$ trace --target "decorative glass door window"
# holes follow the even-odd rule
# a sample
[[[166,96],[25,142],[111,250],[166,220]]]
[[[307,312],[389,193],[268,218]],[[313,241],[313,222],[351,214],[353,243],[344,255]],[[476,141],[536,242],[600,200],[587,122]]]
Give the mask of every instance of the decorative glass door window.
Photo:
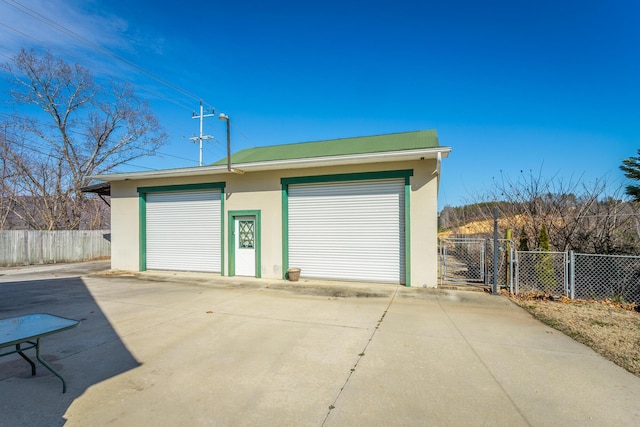
[[[239,248],[248,249],[253,249],[255,245],[255,231],[254,233],[255,226],[255,222],[252,220],[238,220],[239,228],[239,244],[238,242]]]

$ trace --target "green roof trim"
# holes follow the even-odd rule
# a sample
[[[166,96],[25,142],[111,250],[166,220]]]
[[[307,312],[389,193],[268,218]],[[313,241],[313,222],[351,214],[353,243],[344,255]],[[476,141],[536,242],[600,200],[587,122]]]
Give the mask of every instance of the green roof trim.
[[[416,131],[370,136],[346,138],[260,147],[244,149],[231,155],[231,163],[240,164],[275,161],[352,155],[424,149],[439,148],[437,132],[433,130]],[[227,161],[226,157],[212,164],[214,165],[224,165]]]

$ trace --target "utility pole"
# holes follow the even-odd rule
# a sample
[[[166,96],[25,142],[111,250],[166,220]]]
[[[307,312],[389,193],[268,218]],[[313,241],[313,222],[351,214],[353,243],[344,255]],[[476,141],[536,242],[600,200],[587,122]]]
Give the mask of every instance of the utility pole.
[[[209,135],[203,135],[203,119],[207,117],[214,117],[214,109],[212,108],[210,113],[204,115],[203,107],[203,103],[200,99],[200,110],[199,115],[195,115],[195,111],[192,115],[192,118],[199,119],[199,136],[190,138],[189,139],[194,142],[199,141],[199,166],[203,166],[203,140],[207,140],[213,137]]]

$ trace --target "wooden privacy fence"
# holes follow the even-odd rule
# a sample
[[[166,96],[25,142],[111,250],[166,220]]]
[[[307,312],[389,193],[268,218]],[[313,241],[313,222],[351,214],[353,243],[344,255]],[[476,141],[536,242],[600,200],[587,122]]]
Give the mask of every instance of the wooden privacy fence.
[[[0,266],[8,266],[82,261],[110,257],[110,241],[111,237],[110,230],[65,230],[51,231],[29,230],[0,230]]]

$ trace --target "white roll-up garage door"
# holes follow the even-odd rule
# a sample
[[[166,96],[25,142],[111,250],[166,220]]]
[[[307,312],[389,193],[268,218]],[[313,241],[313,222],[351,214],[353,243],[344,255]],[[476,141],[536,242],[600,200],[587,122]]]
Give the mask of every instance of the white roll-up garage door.
[[[220,190],[174,192],[164,193],[148,193],[146,197],[146,261],[147,269],[213,272],[221,272],[221,205]]]
[[[302,268],[301,277],[398,283],[405,283],[404,180],[381,180],[323,184],[310,184],[290,185],[288,189],[288,236],[289,266]]]

